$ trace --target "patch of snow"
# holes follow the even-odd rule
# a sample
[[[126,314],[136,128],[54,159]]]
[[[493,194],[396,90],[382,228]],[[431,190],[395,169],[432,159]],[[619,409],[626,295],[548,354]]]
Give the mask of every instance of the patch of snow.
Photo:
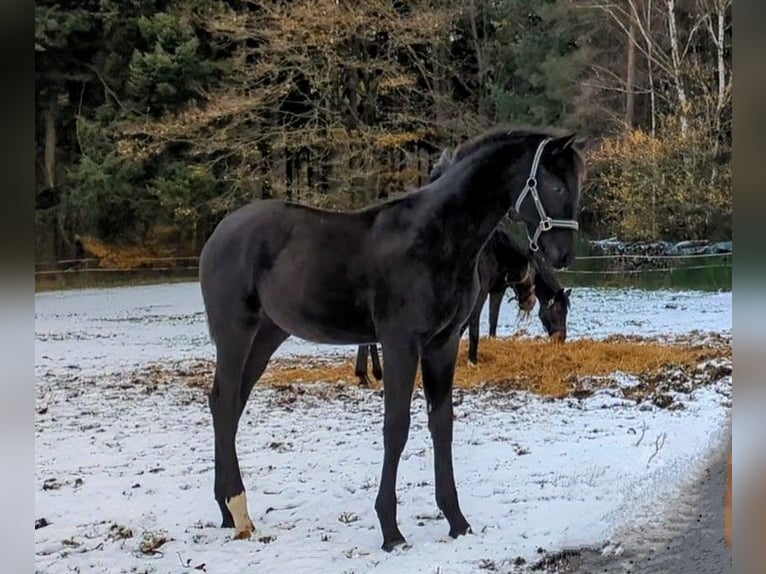
[[[191,282],[162,285],[76,290],[36,294],[36,369],[39,377],[47,373],[64,373],[74,370],[89,374],[114,372],[166,359],[214,358],[214,348],[209,338],[199,284]],[[568,324],[568,338],[601,338],[616,334],[653,336],[682,334],[694,331],[724,333],[731,333],[732,293],[649,291],[634,289],[577,288],[572,291]],[[498,335],[509,335],[521,329],[531,336],[543,336],[544,332],[535,309],[529,318],[518,322],[516,301],[504,301],[498,324]],[[316,355],[325,356],[331,354],[346,356],[354,354],[356,347],[319,345],[291,337],[280,348],[274,356]],[[488,333],[488,311],[486,306],[482,314],[481,335]]]
[[[382,399],[378,391],[318,384],[295,386],[286,391],[256,386],[240,425],[238,451],[256,535],[249,541],[231,541],[232,531],[217,528],[221,517],[213,496],[213,432],[205,395],[177,380],[157,388],[132,379],[131,368],[157,361],[213,358],[197,283],[39,294],[36,299],[37,374],[36,461],[36,566],[39,572],[196,572],[227,573],[259,571],[467,573],[490,567],[509,573],[520,556],[529,564],[539,558],[538,548],[555,551],[566,547],[603,545],[617,529],[667,502],[698,472],[729,421],[732,376],[724,374],[717,383],[673,395],[685,408],[672,410],[624,399],[621,387],[630,387],[630,380],[582,399],[547,400],[530,394],[488,390],[464,393],[455,413],[454,466],[462,508],[475,533],[452,541],[434,502],[432,448],[422,394],[416,392],[410,438],[400,466],[398,483],[399,525],[410,545],[389,554],[380,550],[381,536],[373,506],[382,462]],[[574,291],[569,336],[601,337],[611,334],[664,335],[694,331],[731,333],[731,294],[579,289]],[[289,339],[279,355],[353,353],[354,347],[326,347]],[[513,330],[514,303],[505,304],[500,329]],[[712,370],[726,365],[714,360]],[[669,299],[677,308],[664,308]]]
[[[212,494],[213,466],[212,429],[204,396],[178,383],[151,393],[82,379],[49,387],[46,413],[36,421],[37,488],[36,513],[51,524],[36,531],[36,563],[47,572],[65,572],[76,565],[83,571],[116,572],[140,571],[183,572],[178,554],[193,565],[206,564],[210,572],[273,571],[430,572],[475,572],[480,561],[509,562],[519,556],[533,562],[538,548],[553,549],[599,543],[633,515],[672,496],[684,478],[701,471],[706,454],[724,426],[728,411],[714,388],[699,388],[682,412],[659,409],[636,410],[635,403],[597,393],[587,399],[545,400],[529,394],[491,391],[464,394],[455,428],[455,469],[462,506],[475,534],[454,540],[447,537],[448,523],[438,516],[433,489],[433,458],[422,394],[415,395],[411,435],[400,466],[398,489],[400,526],[411,547],[388,554],[380,550],[381,536],[373,507],[382,457],[382,400],[378,392],[346,388],[342,393],[322,392],[323,385],[305,386],[305,393],[256,387],[240,427],[237,446],[257,534],[251,541],[230,541],[232,531],[216,528],[220,515]],[[154,556],[138,550],[143,536],[166,531],[168,540]],[[109,537],[116,528],[130,529],[133,538]],[[657,450],[655,437],[664,435],[664,445]]]

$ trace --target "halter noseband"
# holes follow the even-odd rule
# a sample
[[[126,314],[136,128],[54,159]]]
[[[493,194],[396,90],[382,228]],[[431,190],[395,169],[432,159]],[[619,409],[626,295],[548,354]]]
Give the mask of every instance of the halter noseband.
[[[514,207],[516,212],[520,214],[521,206],[528,193],[532,197],[540,219],[534,234],[530,237],[527,229],[530,251],[535,252],[539,250],[538,240],[541,234],[554,228],[554,227],[578,230],[579,226],[577,220],[571,219],[553,219],[548,217],[543,206],[538,193],[536,176],[544,147],[547,143],[551,141],[551,138],[546,138],[539,145],[537,149],[531,166],[530,173],[524,188],[517,199]]]

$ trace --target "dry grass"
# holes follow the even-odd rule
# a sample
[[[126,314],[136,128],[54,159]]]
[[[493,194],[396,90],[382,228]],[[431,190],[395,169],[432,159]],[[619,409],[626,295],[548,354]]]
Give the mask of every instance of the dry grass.
[[[108,244],[94,237],[84,235],[81,240],[86,251],[93,256],[99,258],[99,266],[103,268],[120,269],[133,269],[147,265],[147,261],[159,257],[168,257],[172,255],[170,251],[135,245],[120,245]]]
[[[467,343],[461,342],[455,378],[455,386],[466,389],[487,385],[493,385],[516,390],[527,390],[541,395],[557,397],[566,396],[576,389],[580,378],[606,376],[616,372],[648,376],[675,367],[690,368],[709,358],[731,356],[729,345],[705,345],[671,344],[639,339],[615,337],[605,340],[580,340],[558,345],[546,339],[485,338],[481,340],[479,348],[479,363],[471,367],[467,361]],[[356,384],[353,361],[307,365],[304,359],[299,362],[283,361],[273,363],[262,378],[263,383],[280,384],[320,381]],[[420,373],[416,382],[420,383]]]

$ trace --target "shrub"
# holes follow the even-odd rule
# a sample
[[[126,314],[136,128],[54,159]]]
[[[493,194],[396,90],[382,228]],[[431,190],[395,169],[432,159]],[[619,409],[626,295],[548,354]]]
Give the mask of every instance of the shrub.
[[[588,182],[583,199],[583,211],[593,224],[592,235],[616,235],[625,240],[643,240],[722,239],[731,237],[731,171],[728,148],[712,148],[709,135],[692,128],[683,136],[672,122],[666,122],[655,137],[637,128],[617,137],[605,139],[589,159]]]

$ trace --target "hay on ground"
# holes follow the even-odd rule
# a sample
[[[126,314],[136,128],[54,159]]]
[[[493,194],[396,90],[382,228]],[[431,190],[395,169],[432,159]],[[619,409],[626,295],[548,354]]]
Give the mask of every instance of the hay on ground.
[[[614,337],[604,340],[578,340],[560,344],[553,343],[547,339],[483,338],[479,346],[478,365],[470,366],[467,360],[467,342],[461,341],[455,377],[455,386],[466,390],[487,384],[515,390],[527,390],[538,394],[557,397],[569,395],[582,378],[603,377],[619,372],[637,376],[658,373],[673,368],[691,368],[706,360],[718,357],[730,357],[730,346],[674,344],[625,337]],[[262,377],[262,383],[283,385],[295,382],[323,382],[356,384],[354,361],[350,360],[333,364],[306,364],[305,358],[294,361],[281,361],[273,363]],[[416,384],[421,384],[419,372]]]

